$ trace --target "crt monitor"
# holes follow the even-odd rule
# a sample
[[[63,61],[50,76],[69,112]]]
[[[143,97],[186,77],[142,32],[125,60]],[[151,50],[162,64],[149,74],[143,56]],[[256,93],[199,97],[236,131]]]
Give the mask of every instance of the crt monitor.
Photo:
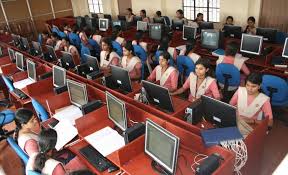
[[[207,29],[209,30],[202,30],[201,35],[201,45],[203,48],[210,49],[218,49],[219,47],[219,43],[220,35],[219,31],[215,30],[211,30]]]
[[[38,42],[32,41],[33,51],[34,49],[34,55],[39,56],[37,55],[42,55],[42,51],[41,44]]]
[[[133,21],[136,25],[137,23],[137,21],[142,21],[142,17],[140,16],[135,16],[133,17]]]
[[[107,31],[109,26],[109,19],[104,18],[100,18],[99,21],[99,30],[102,31]]]
[[[285,41],[284,48],[283,47],[282,57],[288,58],[288,36]]]
[[[19,70],[24,71],[25,67],[24,62],[24,57],[22,53],[17,52],[15,53],[16,61],[16,66]]]
[[[142,83],[145,90],[146,96],[147,99],[149,103],[155,105],[161,109],[162,110],[169,112],[174,112],[174,110],[172,100],[168,89],[161,86],[148,81],[142,80]]]
[[[118,20],[122,21],[126,21],[126,16],[122,15],[118,15]]]
[[[145,153],[149,155],[153,160],[151,165],[153,166],[158,164],[165,169],[163,169],[165,173],[163,174],[174,174],[176,173],[177,161],[178,157],[179,143],[180,139],[176,136],[164,128],[152,121],[148,119],[146,121],[145,148]]]
[[[184,25],[183,28],[183,33],[182,31],[183,35],[183,40],[188,40],[195,39],[196,37],[197,28],[195,28],[191,26]]]
[[[67,81],[67,85],[69,96],[71,103],[79,107],[80,107],[88,103],[88,99],[87,95],[86,84],[80,83],[77,82],[69,79]]]
[[[204,116],[206,120],[210,121],[211,123],[215,124],[219,127],[232,127],[237,126],[236,119],[236,107],[235,107],[231,105],[215,99],[207,96],[202,95],[204,96],[201,96],[201,102],[202,108],[204,112]]]
[[[47,52],[46,59],[45,57],[46,61],[56,61],[57,59],[57,57],[53,47],[49,45],[46,45]]]
[[[53,73],[53,83],[54,87],[61,87],[66,85],[66,70],[64,68],[54,65],[52,69]]]
[[[88,67],[89,67],[89,72],[90,72],[100,71],[98,60],[97,58],[90,55],[84,54],[86,56],[87,60],[86,62]]]
[[[127,70],[120,67],[111,65],[111,69],[113,85],[114,83],[119,89],[124,91],[125,92],[132,92],[131,80],[130,79],[129,72]]]
[[[121,21],[119,20],[117,21],[113,21],[112,23],[112,27],[119,26],[121,27]]]
[[[21,37],[21,42],[22,48],[24,51],[29,50],[29,43],[27,39],[28,38]]]
[[[199,25],[200,30],[202,31],[204,29],[214,29],[214,25],[213,22],[201,22]]]
[[[268,42],[274,42],[276,41],[277,29],[269,28],[257,28],[256,31],[256,35],[263,36],[263,41]]]
[[[228,25],[224,25],[224,28],[223,29],[225,37],[238,38],[240,39],[242,35],[242,27],[240,26]]]
[[[153,22],[156,23],[165,24],[165,21],[163,17],[155,17],[154,19],[153,17]]]
[[[75,68],[75,64],[73,60],[72,54],[68,52],[61,51],[62,55],[61,62],[62,67],[68,70],[68,69],[72,69]]]
[[[172,22],[172,29],[174,30],[178,30],[182,31],[183,30],[184,20],[178,20],[180,19],[176,20],[178,19],[173,19]]]
[[[263,40],[263,36],[254,35],[246,34],[242,34],[240,50],[241,52],[256,55],[260,55],[261,53],[262,46]]]
[[[16,61],[15,56],[15,51],[13,49],[9,48],[8,47],[8,52],[11,62],[15,62]]]
[[[107,104],[108,114],[109,119],[113,121],[113,123],[123,131],[125,131],[127,128],[127,121],[126,110],[125,103],[119,99],[114,96],[110,93],[106,91],[106,100]]]
[[[90,73],[88,65],[86,63],[76,66],[77,74],[79,74],[81,76],[86,78],[87,76],[86,75]]]
[[[148,23],[146,22],[141,21],[137,21],[137,31],[147,31],[148,25]]]
[[[26,64],[27,66],[28,78],[32,80],[33,81],[37,81],[36,70],[36,64],[32,61],[28,59],[27,58]]]
[[[157,40],[161,40],[162,36],[163,26],[162,24],[149,24],[149,35],[151,39]]]
[[[21,43],[19,35],[11,34],[14,45],[17,46]]]

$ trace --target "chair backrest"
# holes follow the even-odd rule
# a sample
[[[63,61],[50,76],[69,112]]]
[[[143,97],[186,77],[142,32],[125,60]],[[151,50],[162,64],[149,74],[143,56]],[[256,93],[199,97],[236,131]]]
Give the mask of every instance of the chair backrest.
[[[288,104],[288,83],[283,79],[279,77],[272,75],[264,75],[263,78],[261,86],[262,91],[271,98],[271,101],[272,105],[280,106],[283,105]]]
[[[88,39],[88,43],[93,47],[93,50],[98,54],[96,55],[100,55],[101,50],[100,45],[97,43],[98,42],[92,39]]]
[[[188,77],[190,73],[195,71],[195,65],[192,59],[187,56],[184,56],[182,55],[177,57],[177,65],[179,73],[182,74],[184,73],[184,76],[187,77]]]
[[[85,55],[85,54],[90,55],[91,55],[91,53],[88,47],[84,46],[81,42],[81,53],[80,51],[81,55],[81,61],[82,65],[84,63],[86,63],[87,59]]]
[[[29,170],[27,175],[42,175],[40,173],[30,170]]]
[[[231,64],[221,63],[216,66],[216,78],[218,82],[225,85],[225,81],[227,81],[228,85],[227,83],[228,86],[233,86],[235,87],[240,85],[240,72],[235,66]]]
[[[118,42],[114,41],[112,41],[112,46],[115,51],[118,55],[122,57],[123,55],[123,51],[121,46]]]
[[[21,159],[24,163],[26,165],[27,163],[29,158],[27,154],[23,151],[12,137],[8,137],[7,140],[8,143],[11,147]]]
[[[15,113],[11,110],[4,110],[0,112],[0,128],[2,123],[2,125],[4,125],[12,122],[13,120],[14,122],[15,117]]]
[[[45,108],[36,100],[32,98],[32,104],[34,108],[34,110],[35,110],[40,121],[42,122],[50,118],[49,117],[49,116]]]
[[[171,25],[170,20],[168,16],[163,16],[164,19],[166,23],[166,25],[170,26]]]
[[[285,42],[286,37],[288,37],[288,34],[284,32],[278,31],[276,35],[276,43],[279,44],[284,44]]]
[[[144,49],[139,45],[133,45],[134,51],[137,56],[141,59],[142,63],[146,61],[147,57],[147,55]]]
[[[70,33],[69,33],[68,37],[72,45],[76,46],[74,47],[80,48],[81,41],[79,35],[76,34],[72,32]]]
[[[15,89],[15,88],[12,83],[6,76],[2,75],[3,81],[4,79],[5,84],[7,87],[10,93],[11,92]]]

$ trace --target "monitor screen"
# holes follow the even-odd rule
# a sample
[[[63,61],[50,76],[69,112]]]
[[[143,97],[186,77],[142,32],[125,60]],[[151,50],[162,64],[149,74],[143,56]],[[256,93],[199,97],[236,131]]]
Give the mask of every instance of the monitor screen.
[[[153,161],[154,160],[164,168],[170,172],[172,174],[176,173],[176,168],[178,155],[179,143],[179,138],[160,126],[152,121],[148,119],[147,118],[146,124],[145,145],[145,153],[152,157]]]
[[[148,23],[146,22],[141,21],[137,21],[137,31],[140,31],[138,30],[143,31],[147,31],[148,25]]]
[[[125,103],[114,96],[110,93],[106,91],[106,100],[107,104],[108,114],[109,119],[111,119],[115,124],[118,127],[123,131],[125,131],[127,128],[127,121],[126,112]]]
[[[75,64],[73,60],[72,54],[68,52],[61,51],[62,55],[61,62],[62,67],[68,70],[68,69],[72,68],[71,69],[75,68]]]
[[[53,83],[54,87],[61,87],[66,85],[66,70],[64,68],[54,65],[52,70],[53,72]]]
[[[99,20],[99,30],[102,31],[106,31],[108,29],[109,23],[109,19],[106,19],[102,18],[100,19]]]
[[[47,50],[48,54],[47,53],[48,58],[45,58],[50,61],[54,61],[57,60],[57,57],[53,47],[48,45],[46,45]]]
[[[111,70],[113,83],[121,90],[125,92],[132,92],[131,80],[130,79],[129,72],[125,69],[117,66],[111,65]]]
[[[162,24],[150,24],[149,27],[149,34],[151,39],[160,40],[161,40],[162,36]]]
[[[15,53],[13,49],[9,48],[8,49],[8,53],[11,61],[14,62],[15,60]]]
[[[286,38],[283,50],[282,55],[282,57],[288,58],[288,38]]]
[[[275,42],[276,40],[277,33],[277,29],[269,28],[257,28],[256,31],[256,35],[263,36],[263,41],[271,42]]]
[[[184,25],[183,28],[183,40],[188,40],[195,39],[196,37],[197,28],[192,27],[190,26]]]
[[[214,29],[214,25],[213,22],[201,22],[199,25],[200,30],[202,31],[204,29]]]
[[[30,78],[32,80],[37,81],[36,72],[36,64],[32,61],[28,59],[27,60],[26,62],[27,66],[28,78]]]
[[[84,54],[86,56],[87,60],[87,62],[86,62],[89,68],[89,71],[92,72],[98,71],[100,70],[98,60],[97,58],[90,55]]]
[[[23,71],[24,69],[24,57],[22,53],[17,52],[15,53],[16,59],[16,66],[19,70]]]
[[[121,21],[113,21],[112,24],[113,27],[118,26],[122,27],[121,26]]]
[[[11,34],[14,45],[17,46],[20,44],[20,40],[18,35],[12,34]]]
[[[245,53],[259,55],[261,54],[262,45],[263,41],[263,37],[261,36],[245,34],[242,34],[241,44],[240,49],[240,51]]]
[[[29,48],[29,43],[27,39],[28,38],[21,37],[22,45],[24,50],[28,50]]]
[[[165,21],[163,17],[155,17],[157,18],[153,18],[154,23],[166,24],[165,23]]]
[[[211,30],[207,29],[209,30],[202,30],[201,35],[201,45],[203,48],[212,49],[218,49],[219,45],[219,32],[215,30]]]
[[[35,55],[41,55],[42,54],[42,50],[41,45],[39,42],[32,41],[32,47],[33,45]]]
[[[224,25],[224,28],[223,29],[225,37],[239,38],[240,39],[242,35],[242,27],[240,26],[228,25]]]
[[[178,30],[182,31],[183,30],[184,20],[180,19],[182,20],[173,19],[172,22],[172,27],[174,30]]]
[[[69,96],[71,103],[79,107],[80,107],[88,103],[88,100],[86,86],[85,84],[79,83],[75,81],[67,79],[67,85]]]

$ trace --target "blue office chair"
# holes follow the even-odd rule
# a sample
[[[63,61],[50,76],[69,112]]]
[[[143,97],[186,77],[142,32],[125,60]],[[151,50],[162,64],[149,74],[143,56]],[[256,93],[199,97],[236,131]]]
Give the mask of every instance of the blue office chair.
[[[68,34],[68,38],[69,38],[71,44],[73,45],[78,49],[80,49],[81,45],[80,47],[81,43],[81,41],[79,35],[76,34],[72,32]]]
[[[142,67],[142,71],[141,71],[142,73],[141,77],[142,81],[144,78],[144,74],[146,61],[147,59],[147,55],[144,49],[139,45],[133,45],[134,51],[134,52],[136,55],[137,56],[141,59]]]
[[[112,41],[112,46],[116,53],[121,57],[123,56],[123,51],[121,46],[118,42],[114,41]]]
[[[187,77],[191,74],[190,73],[195,71],[195,65],[192,59],[191,60],[188,56],[184,56],[182,55],[177,57],[177,65],[179,73],[185,75],[183,76]]]
[[[287,33],[278,31],[276,35],[276,43],[279,44],[284,44],[285,42],[286,37],[288,37],[288,34]]]
[[[2,128],[5,125],[14,121],[15,117],[15,115],[13,111],[9,110],[4,110],[0,112],[0,141],[4,140],[5,139],[10,135],[14,133],[14,130],[10,131],[8,131]]]
[[[6,76],[2,75],[3,81],[4,79],[5,84],[7,87],[10,93],[11,92],[15,89],[15,88],[12,83]]]
[[[261,88],[264,93],[268,96],[270,97],[270,99],[272,106],[288,106],[288,83],[283,79],[279,77],[272,75],[264,75],[263,78]]]
[[[90,49],[81,43],[81,53],[80,51],[81,57],[81,64],[88,62],[87,61],[87,56],[86,58],[85,53],[87,55],[91,55]]]
[[[236,90],[239,85],[240,85],[240,72],[235,66],[231,64],[221,63],[216,66],[216,78],[218,82],[219,83],[224,85],[224,88],[222,89],[223,97],[223,101],[228,103],[233,94],[235,88]],[[229,87],[236,87],[232,90],[229,90]]]
[[[12,137],[8,137],[7,140],[8,143],[11,147],[21,159],[26,166],[27,163],[29,158],[27,154],[23,151]]]
[[[29,170],[27,175],[41,175],[41,174],[35,171]]]
[[[36,100],[32,98],[32,103],[34,110],[35,110],[40,121],[41,122],[45,121],[50,118],[49,117],[49,116],[45,108]]]
[[[99,45],[96,41],[92,39],[88,39],[89,46],[90,45],[91,45],[93,49],[91,50],[90,51],[92,56],[99,58],[100,56],[101,49]]]

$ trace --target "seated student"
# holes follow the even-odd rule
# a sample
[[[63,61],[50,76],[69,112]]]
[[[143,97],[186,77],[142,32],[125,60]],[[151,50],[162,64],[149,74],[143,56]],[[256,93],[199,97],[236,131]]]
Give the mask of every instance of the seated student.
[[[203,13],[198,13],[196,18],[195,18],[193,22],[196,22],[198,25],[202,22],[204,22],[204,17]]]
[[[127,41],[127,42],[123,47],[123,55],[121,64],[123,68],[127,69],[129,71],[129,75],[131,80],[139,80],[141,79],[141,75],[142,65],[141,60],[136,56],[135,55],[133,46],[131,41]]]
[[[195,40],[191,40],[186,44],[186,48],[185,48],[181,50],[180,49],[180,54],[178,55],[183,55],[187,56],[193,60],[194,64],[196,63],[201,56],[195,53],[195,45],[196,41]]]
[[[100,69],[105,70],[110,70],[110,65],[119,65],[120,59],[119,55],[114,51],[113,52],[112,42],[110,38],[102,38],[101,42],[101,46],[102,50],[100,54]]]
[[[121,38],[122,33],[121,26],[117,25],[113,27],[112,31],[112,35],[111,37],[112,41],[116,41],[121,45],[123,45],[125,42],[125,40],[122,36]]]
[[[269,120],[269,124],[268,122],[269,127],[272,127],[273,123],[273,118],[271,106],[269,97],[264,94],[260,92],[260,88],[262,81],[262,76],[258,73],[251,73],[247,78],[246,83],[246,87],[239,87],[238,89],[233,96],[230,102],[230,104],[237,107],[239,116],[243,118],[247,123],[254,123],[258,121],[263,119],[263,116],[268,118]]]
[[[148,49],[147,51],[147,44],[148,46],[147,42],[143,42],[139,40],[141,40],[143,35],[143,31],[137,31],[135,35],[135,40],[132,41],[132,44],[135,45],[140,45],[147,53]]]
[[[66,35],[67,37],[69,34],[72,30],[69,24],[64,24],[64,30],[63,31]]]
[[[146,10],[142,9],[141,11],[140,9],[140,15],[142,19],[143,22],[145,22],[149,23],[150,21],[149,17],[146,16]]]
[[[59,35],[55,32],[52,32],[51,36],[52,42],[53,40],[54,49],[55,51],[59,50],[63,50],[63,45]]]
[[[71,160],[65,166],[60,162],[54,159],[53,156],[53,151],[54,151],[57,140],[57,132],[54,130],[50,128],[46,130],[42,130],[39,135],[39,148],[40,152],[32,154],[29,159],[26,166],[26,175],[29,170],[32,170],[42,174],[49,175],[65,175],[67,170],[68,171],[75,170],[79,170],[85,168],[85,167],[80,161],[78,157],[75,157]]]
[[[15,120],[16,128],[14,132],[14,139],[17,140],[18,144],[23,151],[29,156],[30,156],[35,153],[39,153],[38,142],[38,136],[35,132],[35,127],[39,126],[38,120],[31,110],[24,108],[20,108],[16,110],[15,115]]]
[[[75,46],[70,44],[70,42],[69,38],[66,37],[62,39],[62,44],[64,48],[65,51],[71,53],[73,60],[73,61],[75,65],[79,65],[80,63],[80,56],[78,51],[76,47]]]
[[[156,57],[158,56],[159,58],[159,55],[157,55],[157,52],[160,53],[164,51],[167,51],[169,46],[170,40],[171,40],[169,36],[168,35],[164,35],[161,39],[160,44],[157,49],[155,53],[151,53],[148,57],[148,62],[151,64],[158,64],[158,61]]]
[[[181,20],[183,20],[185,25],[186,23],[187,25],[188,21],[184,16],[184,14],[183,10],[179,9],[176,11],[176,19]]]
[[[228,16],[226,19],[226,21],[224,25],[234,25],[234,20],[232,16]]]
[[[45,30],[42,34],[42,44],[46,45],[53,46],[53,41],[50,37],[48,32],[46,31]]]
[[[133,17],[135,16],[131,8],[127,8],[126,11],[127,11],[126,20],[128,22],[133,22]]]
[[[162,15],[161,11],[156,11],[155,16],[155,18],[161,18],[162,16]]]
[[[157,81],[155,82],[161,85],[161,86],[165,87],[171,92],[175,91],[177,89],[178,81],[178,70],[173,67],[174,66],[169,66],[170,54],[166,51],[164,51],[160,54],[159,59],[159,65],[155,68],[147,79],[147,80],[152,82]]]
[[[252,16],[250,16],[247,21],[248,26],[247,24],[245,31],[244,29],[244,33],[251,34],[252,35],[256,35],[256,30],[255,23],[256,21],[254,17]]]
[[[206,58],[200,58],[195,64],[195,73],[193,72],[192,71],[182,87],[171,94],[173,95],[177,95],[182,93],[188,89],[190,88],[190,90],[189,101],[193,102],[193,98],[197,99],[201,97],[201,95],[204,95],[212,97],[219,100],[220,98],[220,94],[217,85],[216,80],[208,75],[210,73],[208,73],[210,69],[210,63],[208,59]]]
[[[235,57],[238,51],[238,44],[235,42],[231,42],[229,43],[228,43],[225,49],[225,56],[220,56],[216,62],[217,65],[221,63],[232,64],[240,71],[244,73],[244,75],[241,75],[241,82],[244,82],[245,78],[250,74],[250,71],[246,65],[244,59],[235,59]]]
[[[87,27],[82,27],[79,31],[79,37],[81,41],[81,43],[85,45],[86,46],[89,44],[87,35],[86,35],[85,31]]]

